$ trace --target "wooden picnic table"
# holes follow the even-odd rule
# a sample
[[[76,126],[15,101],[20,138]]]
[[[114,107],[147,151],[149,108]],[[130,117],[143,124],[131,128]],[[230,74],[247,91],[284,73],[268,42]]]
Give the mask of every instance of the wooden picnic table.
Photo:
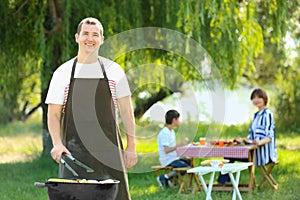
[[[192,167],[196,167],[195,164],[195,158],[210,158],[215,157],[236,158],[248,158],[248,162],[254,162],[254,154],[256,147],[255,145],[247,145],[225,146],[221,147],[214,145],[210,145],[196,146],[191,144],[189,145],[177,148],[176,152],[179,157],[190,157],[193,161]],[[249,175],[249,184],[239,184],[239,191],[245,191],[251,193],[256,185],[255,180],[255,167],[256,166],[252,165],[248,167]],[[233,191],[232,185],[224,185],[216,184],[212,187],[214,191]]]

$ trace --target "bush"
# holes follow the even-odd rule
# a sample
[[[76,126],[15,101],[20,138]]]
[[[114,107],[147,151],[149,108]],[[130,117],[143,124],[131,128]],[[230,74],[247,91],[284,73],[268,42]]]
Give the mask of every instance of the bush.
[[[8,107],[2,104],[4,103],[0,101],[0,124],[6,124],[11,121],[11,113]]]
[[[289,130],[300,131],[300,119],[299,115],[300,111],[300,70],[294,69],[288,67],[280,73],[279,79],[279,83],[277,87],[278,94],[277,95],[276,109],[277,111],[277,119],[276,119],[279,129],[285,130]]]

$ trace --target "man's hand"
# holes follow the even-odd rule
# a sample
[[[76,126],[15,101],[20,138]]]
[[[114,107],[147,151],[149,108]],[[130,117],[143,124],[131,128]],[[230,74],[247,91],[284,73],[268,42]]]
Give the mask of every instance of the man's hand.
[[[67,154],[71,155],[71,154],[68,150],[63,144],[58,144],[60,145],[54,145],[54,146],[51,151],[52,152],[50,152],[53,159],[54,160],[58,163],[60,163],[61,156],[63,153],[67,153]]]
[[[137,160],[137,154],[135,148],[136,147],[130,147],[128,146],[124,152],[124,163],[126,168],[130,168],[134,166],[135,164],[136,166]]]

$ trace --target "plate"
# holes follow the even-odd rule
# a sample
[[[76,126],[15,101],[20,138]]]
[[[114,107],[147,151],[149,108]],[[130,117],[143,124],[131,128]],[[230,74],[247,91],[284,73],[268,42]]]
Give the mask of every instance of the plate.
[[[194,146],[199,146],[199,142],[192,142],[191,144]]]
[[[246,139],[248,140],[244,140],[244,142],[246,145],[253,144],[253,142],[254,141],[250,140]]]

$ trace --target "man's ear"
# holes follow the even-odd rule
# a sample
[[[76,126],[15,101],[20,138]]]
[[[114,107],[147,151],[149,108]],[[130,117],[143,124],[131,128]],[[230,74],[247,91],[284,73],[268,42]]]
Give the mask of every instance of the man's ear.
[[[102,36],[102,39],[101,46],[104,42],[104,36]]]
[[[78,38],[79,36],[77,32],[75,35],[75,40],[78,44]]]

